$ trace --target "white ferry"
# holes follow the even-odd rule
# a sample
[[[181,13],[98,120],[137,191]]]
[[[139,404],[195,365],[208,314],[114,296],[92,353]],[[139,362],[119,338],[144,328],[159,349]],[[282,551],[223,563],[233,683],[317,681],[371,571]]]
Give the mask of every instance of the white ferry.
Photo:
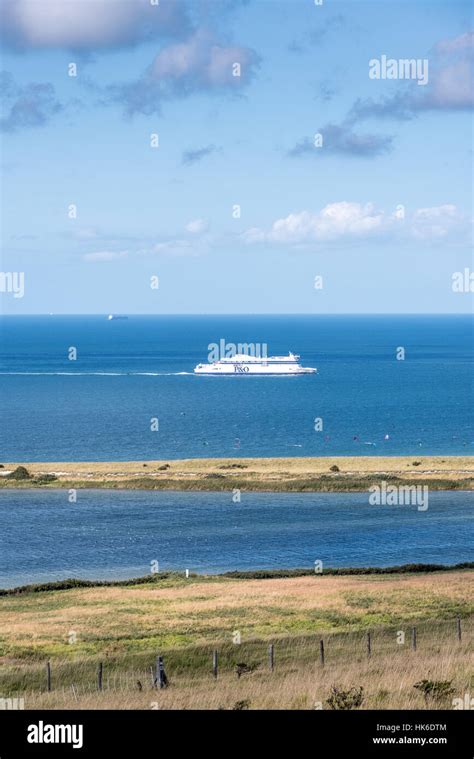
[[[212,363],[201,363],[196,366],[194,370],[194,374],[209,375],[290,375],[313,374],[317,372],[317,368],[312,368],[302,367],[299,361],[301,356],[290,353],[286,356],[258,357],[242,354],[237,354],[231,357],[226,357]]]

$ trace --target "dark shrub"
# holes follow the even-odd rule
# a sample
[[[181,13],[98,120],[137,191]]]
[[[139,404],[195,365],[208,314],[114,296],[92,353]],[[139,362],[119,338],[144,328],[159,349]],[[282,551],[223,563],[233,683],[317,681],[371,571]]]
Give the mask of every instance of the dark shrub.
[[[246,700],[237,701],[232,708],[232,710],[247,710],[250,708],[250,704],[251,704],[250,700],[246,699]]]
[[[238,663],[237,662],[235,670],[238,678],[240,678],[242,674],[250,673],[256,669],[258,665],[254,664]]]
[[[38,475],[35,479],[35,483],[45,483],[55,481],[59,479],[56,475],[47,473],[47,474]]]
[[[22,466],[18,466],[14,471],[4,477],[6,479],[21,480],[31,479],[31,475],[26,468]]]
[[[232,463],[230,464],[222,465],[217,468],[221,469],[247,469],[248,467],[247,465],[238,463]]]
[[[332,686],[330,695],[326,702],[331,710],[349,710],[359,708],[363,702],[363,687],[354,687],[347,690],[344,690],[335,686]]]
[[[426,703],[430,699],[434,701],[442,701],[450,697],[455,692],[452,686],[452,681],[433,681],[424,679],[424,680],[418,682],[412,686],[422,692]]]

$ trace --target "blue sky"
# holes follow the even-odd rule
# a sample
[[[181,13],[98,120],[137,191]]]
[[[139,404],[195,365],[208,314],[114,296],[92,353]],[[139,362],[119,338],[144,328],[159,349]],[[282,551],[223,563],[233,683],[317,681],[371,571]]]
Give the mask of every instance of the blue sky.
[[[0,121],[2,154],[2,272],[25,272],[24,298],[0,293],[3,313],[291,313],[470,312],[473,295],[452,291],[452,273],[474,268],[472,258],[472,18],[468,1],[401,0],[384,2],[279,0],[162,0],[154,7],[149,0],[4,0],[2,7],[2,51],[0,87],[4,104]],[[428,61],[429,81],[369,78],[369,60],[386,58]],[[159,147],[150,147],[151,134],[159,134]],[[323,147],[314,147],[314,134],[322,134]],[[77,66],[77,77],[67,76],[70,62]],[[77,219],[67,216],[71,203],[77,207]],[[150,288],[150,277],[159,277],[159,289]],[[322,289],[314,288],[315,276],[322,276]]]

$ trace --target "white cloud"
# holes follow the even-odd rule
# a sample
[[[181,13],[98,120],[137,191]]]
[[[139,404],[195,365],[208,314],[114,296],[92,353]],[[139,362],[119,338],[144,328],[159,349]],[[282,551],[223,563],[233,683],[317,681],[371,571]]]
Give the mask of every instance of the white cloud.
[[[173,0],[160,0],[159,5],[152,5],[149,0],[2,0],[1,16],[3,41],[9,46],[20,49],[42,47],[84,50],[132,45],[143,40],[160,36],[179,35],[189,29],[183,3]]]
[[[218,44],[213,38],[211,34],[204,30],[199,30],[186,41],[168,46],[157,55],[150,68],[150,74],[154,80],[172,82],[184,81],[196,88],[216,87],[230,85],[238,86],[243,80],[247,80],[250,74],[250,68],[256,61],[256,55],[249,49],[234,45],[226,46]],[[236,76],[233,69],[234,64],[240,64],[240,74]]]
[[[243,239],[249,244],[264,242],[277,244],[300,245],[337,241],[379,238],[381,235],[406,236],[422,240],[437,240],[466,233],[467,221],[454,205],[444,205],[435,207],[418,209],[411,213],[406,212],[404,218],[401,212],[377,210],[374,204],[343,201],[327,205],[319,211],[304,210],[276,220],[268,230],[254,227],[244,232]]]
[[[431,93],[426,105],[434,108],[461,109],[474,107],[474,73],[472,60],[461,60],[441,68],[436,74],[434,78]]]
[[[136,251],[137,255],[145,256],[160,255],[182,256],[183,255],[197,255],[199,244],[194,244],[189,239],[171,238],[173,239],[164,240]]]
[[[185,227],[186,231],[192,234],[202,234],[208,230],[208,223],[203,219],[197,219],[189,222]]]
[[[78,231],[74,231],[73,236],[74,237],[79,240],[89,240],[98,238],[100,236],[96,228],[90,227],[84,227],[77,230]]]
[[[420,239],[439,239],[447,237],[454,229],[463,223],[463,218],[454,205],[449,204],[438,207],[424,208],[419,209],[413,214],[412,221],[412,231],[414,236]]]
[[[0,94],[2,102],[2,118],[0,118],[0,130],[8,132],[15,132],[24,128],[38,127],[43,126],[64,109],[63,105],[57,98],[53,85],[49,83],[38,83],[32,82],[24,86],[18,86],[10,72],[2,71],[0,75]]]
[[[185,240],[176,239],[155,244],[151,249],[151,251],[146,251],[144,252],[161,253],[173,253],[180,252],[184,250],[191,250],[191,244]]]
[[[445,54],[450,55],[454,53],[460,53],[474,49],[474,31],[470,31],[453,38],[449,38],[439,41],[436,45],[436,51],[441,54]]]
[[[355,237],[369,235],[381,230],[386,222],[384,212],[376,211],[373,204],[364,204],[343,201],[326,205],[320,212],[303,211],[291,214],[274,222],[270,230],[266,232],[257,228],[250,229],[245,233],[245,237],[248,242],[268,241],[279,243],[302,243],[334,240],[343,237]]]
[[[202,29],[192,34],[186,41],[168,45],[161,50],[146,71],[138,80],[111,86],[109,91],[112,102],[119,102],[123,104],[128,115],[139,113],[149,115],[160,112],[164,100],[188,97],[196,93],[238,93],[249,84],[255,75],[261,59],[253,49],[235,45],[224,45],[219,43],[210,32]]]
[[[86,254],[82,257],[85,261],[94,262],[109,262],[115,260],[125,258],[128,254],[128,250],[116,252],[114,251],[100,251]]]
[[[434,53],[430,60],[429,83],[426,88],[405,88],[397,91],[392,95],[375,100],[371,98],[357,99],[350,110],[346,120],[352,125],[356,122],[369,118],[392,118],[404,121],[411,119],[424,112],[433,111],[456,111],[469,110],[474,107],[474,32],[467,32],[457,37],[441,40],[434,47]]]

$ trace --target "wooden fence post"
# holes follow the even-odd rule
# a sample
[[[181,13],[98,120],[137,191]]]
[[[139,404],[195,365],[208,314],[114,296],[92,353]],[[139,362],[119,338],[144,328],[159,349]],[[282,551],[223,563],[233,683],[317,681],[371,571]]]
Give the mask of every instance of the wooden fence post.
[[[320,641],[320,661],[322,666],[324,666],[325,661],[324,642],[322,638]]]
[[[217,680],[218,674],[218,654],[217,650],[213,650],[213,672],[214,678],[216,678]]]
[[[367,655],[369,659],[371,656],[371,635],[370,631],[368,632],[367,633]]]
[[[98,690],[102,692],[103,686],[103,664],[101,661],[98,666],[98,670],[97,674],[98,680]]]
[[[416,627],[413,627],[412,630],[412,647],[415,652],[417,648],[417,634]]]
[[[156,662],[156,687],[162,689],[168,686],[168,680],[165,672],[163,658],[162,656],[158,656]]]
[[[48,660],[46,670],[47,668],[47,691],[50,692],[51,690],[51,664]]]
[[[460,643],[462,640],[462,634],[461,619],[459,616],[457,619],[457,626],[456,624],[457,630],[457,638]]]
[[[270,644],[269,647],[268,651],[269,663],[269,667],[272,672],[274,671],[274,644]]]

